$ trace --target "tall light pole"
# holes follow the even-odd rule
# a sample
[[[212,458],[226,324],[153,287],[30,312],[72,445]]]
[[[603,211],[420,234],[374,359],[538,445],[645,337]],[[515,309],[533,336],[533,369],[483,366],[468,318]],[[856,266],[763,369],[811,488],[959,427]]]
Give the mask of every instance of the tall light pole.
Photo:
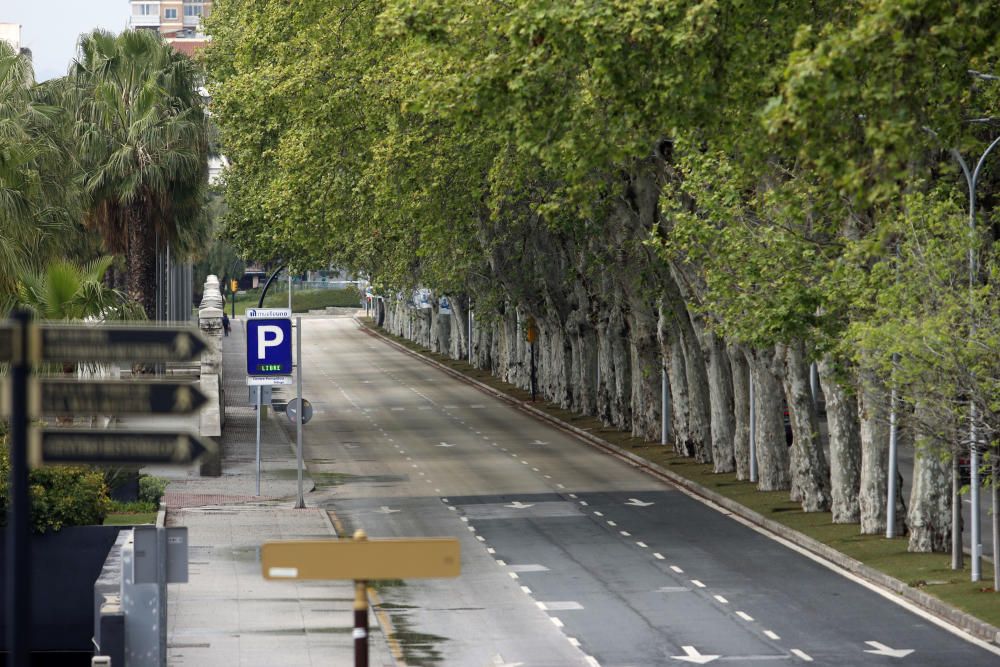
[[[970,458],[971,548],[971,581],[979,581],[981,577],[981,548],[979,457],[977,445],[976,410],[974,399],[970,398],[969,411]],[[976,226],[976,190],[981,170],[987,156],[1000,142],[1000,137],[996,137],[982,153],[971,172],[968,165],[958,150],[951,148],[950,153],[959,164],[966,181],[968,189],[969,217],[969,225],[973,238],[973,244],[969,250],[969,269],[970,311],[973,306],[972,295],[977,280],[978,270],[974,237]],[[993,553],[995,581],[1000,582],[1000,566],[997,562],[998,554]],[[975,329],[974,317],[970,323],[970,333],[974,334]],[[994,505],[994,517],[999,508]],[[996,530],[996,518],[994,518],[994,533]],[[995,492],[993,498],[997,497]]]

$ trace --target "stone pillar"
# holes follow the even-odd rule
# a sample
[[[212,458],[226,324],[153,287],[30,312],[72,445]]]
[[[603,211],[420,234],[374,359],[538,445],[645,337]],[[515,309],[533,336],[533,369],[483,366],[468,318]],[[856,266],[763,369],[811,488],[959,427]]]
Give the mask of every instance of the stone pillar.
[[[200,389],[208,397],[209,401],[200,414],[200,436],[213,438],[218,446],[219,456],[206,456],[203,460],[200,471],[202,476],[221,476],[221,437],[224,424],[225,409],[222,355],[223,326],[222,321],[224,302],[217,276],[209,275],[204,285],[203,297],[199,309],[199,327],[209,344],[201,358],[200,381]]]

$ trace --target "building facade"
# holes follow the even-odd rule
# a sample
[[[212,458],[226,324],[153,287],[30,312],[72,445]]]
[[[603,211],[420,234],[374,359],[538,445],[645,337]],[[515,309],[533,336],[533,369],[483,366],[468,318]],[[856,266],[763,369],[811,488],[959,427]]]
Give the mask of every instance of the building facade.
[[[10,44],[13,48],[15,52],[20,52],[21,48],[21,25],[13,23],[0,23],[0,41],[4,41]]]
[[[157,31],[180,52],[190,55],[208,42],[201,25],[202,18],[211,14],[213,0],[130,0],[130,27],[136,29],[148,29]]]

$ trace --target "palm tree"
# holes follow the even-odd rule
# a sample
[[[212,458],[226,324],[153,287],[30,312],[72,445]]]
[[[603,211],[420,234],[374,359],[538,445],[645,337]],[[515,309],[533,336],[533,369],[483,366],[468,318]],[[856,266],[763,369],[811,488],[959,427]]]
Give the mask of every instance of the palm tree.
[[[0,41],[0,308],[8,306],[14,297],[18,275],[40,268],[50,258],[63,252],[78,236],[74,232],[79,210],[77,182],[78,167],[75,154],[71,120],[61,103],[59,83],[35,84],[30,60],[12,49],[7,43]]]
[[[118,320],[143,319],[144,313],[139,305],[120,292],[104,285],[103,278],[114,260],[106,256],[81,265],[66,259],[53,260],[41,271],[22,275],[17,288],[17,305],[31,311],[38,319],[53,320],[81,320],[85,319]]]
[[[206,233],[204,203],[207,186],[207,120],[197,88],[199,78],[196,66],[189,58],[176,52],[153,31],[126,31],[117,36],[99,29],[81,38],[78,55],[69,73],[77,92],[77,130],[84,173],[83,188],[87,203],[86,224],[100,233],[107,251],[126,257],[126,293],[142,305],[149,318],[155,311],[155,264],[157,250],[169,243],[175,254],[182,255],[201,244]]]

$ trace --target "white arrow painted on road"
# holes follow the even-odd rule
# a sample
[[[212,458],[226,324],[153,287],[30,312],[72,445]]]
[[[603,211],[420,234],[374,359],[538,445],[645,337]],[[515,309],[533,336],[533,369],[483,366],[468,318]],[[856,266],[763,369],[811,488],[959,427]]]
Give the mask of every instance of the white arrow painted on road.
[[[511,663],[505,662],[500,654],[496,654],[494,657],[492,662],[494,667],[519,667],[525,663],[519,662]]]
[[[682,650],[687,654],[684,656],[672,656],[673,659],[698,664],[705,664],[713,661],[719,658],[719,655],[702,655],[694,646],[682,646]]]
[[[537,445],[545,445],[549,444],[548,442],[537,439],[530,443],[528,444]]]
[[[865,643],[873,648],[871,649],[866,649],[865,652],[878,655],[897,658],[902,658],[914,652],[912,649],[893,649],[877,641],[866,641]]]
[[[519,501],[514,501],[513,503],[505,506],[510,508],[521,509],[529,508],[533,506],[533,504],[524,504]]]
[[[640,500],[636,498],[630,498],[626,505],[630,506],[639,507],[646,507],[650,506],[654,504],[653,502],[645,502]]]
[[[456,446],[455,444],[450,444],[446,442],[440,442],[440,444],[436,446],[441,447],[443,447],[448,448]]]
[[[388,514],[400,512],[402,510],[392,509],[387,506],[381,506],[379,510],[376,511],[379,513]]]

